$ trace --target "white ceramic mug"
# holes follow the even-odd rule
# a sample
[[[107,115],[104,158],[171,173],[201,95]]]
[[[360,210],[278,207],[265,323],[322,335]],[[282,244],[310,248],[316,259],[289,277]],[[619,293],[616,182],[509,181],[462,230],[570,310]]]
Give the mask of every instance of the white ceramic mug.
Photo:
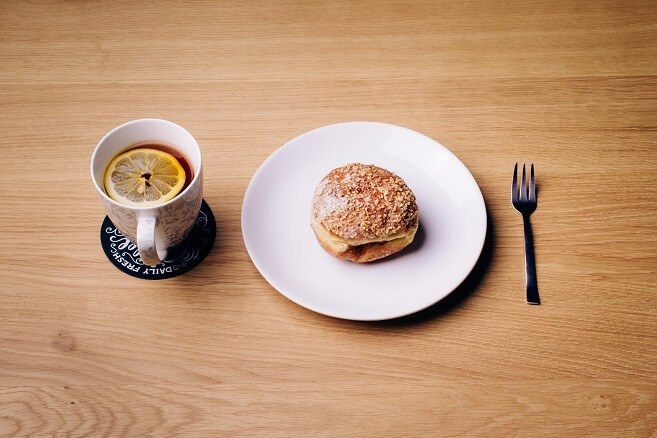
[[[91,174],[93,182],[111,222],[128,238],[137,245],[142,262],[147,265],[154,266],[166,259],[168,249],[183,241],[192,229],[201,207],[202,197],[202,178],[201,153],[197,142],[189,132],[177,124],[162,119],[138,119],[118,126],[105,135],[96,146],[91,159]],[[110,198],[105,192],[103,179],[106,168],[112,159],[132,145],[145,141],[162,142],[173,146],[182,152],[193,169],[193,179],[187,188],[172,199],[159,205],[148,207],[135,207],[122,204]]]

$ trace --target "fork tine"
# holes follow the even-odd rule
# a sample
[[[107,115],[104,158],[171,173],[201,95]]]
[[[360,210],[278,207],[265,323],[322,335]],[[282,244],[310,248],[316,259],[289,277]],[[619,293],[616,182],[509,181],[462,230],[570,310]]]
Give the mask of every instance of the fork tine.
[[[520,184],[520,200],[522,201],[526,201],[527,199],[527,192],[526,179],[525,164],[523,164],[522,176]]]
[[[533,201],[537,200],[536,199],[535,185],[534,172],[534,166],[532,162],[531,167],[531,172],[529,190],[529,199]]]
[[[516,163],[514,169],[512,181],[512,185],[511,192],[512,202],[517,201],[518,197],[517,175],[518,164],[519,163]]]

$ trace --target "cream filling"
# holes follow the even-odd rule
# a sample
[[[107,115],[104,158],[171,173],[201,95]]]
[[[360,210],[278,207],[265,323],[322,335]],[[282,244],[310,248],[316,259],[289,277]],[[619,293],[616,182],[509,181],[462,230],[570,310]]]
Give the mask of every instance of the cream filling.
[[[352,240],[348,240],[341,238],[330,231],[317,220],[314,215],[311,214],[311,223],[315,231],[320,234],[322,240],[329,241],[334,248],[339,251],[342,252],[346,251],[350,246],[357,246],[372,243],[379,243],[402,239],[406,239],[407,237],[406,232],[400,231],[384,238],[374,240],[370,239]]]

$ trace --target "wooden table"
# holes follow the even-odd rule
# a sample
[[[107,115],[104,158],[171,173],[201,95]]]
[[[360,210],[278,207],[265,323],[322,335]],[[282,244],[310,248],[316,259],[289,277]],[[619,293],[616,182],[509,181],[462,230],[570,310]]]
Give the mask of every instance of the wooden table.
[[[0,202],[0,435],[129,436],[430,436],[455,435],[654,436],[657,432],[657,74],[657,2],[563,1],[264,2],[181,2],[81,1],[3,2],[0,6]],[[457,292],[432,308],[402,320],[376,323],[346,322],[310,312],[279,295],[259,274],[246,253],[240,230],[241,203],[248,182],[262,161],[288,140],[315,127],[350,120],[384,121],[417,130],[444,144],[466,164],[480,185],[491,218],[488,240],[478,267]],[[117,270],[104,256],[98,237],[104,213],[88,175],[92,148],[107,131],[126,120],[155,116],[180,123],[197,137],[205,157],[205,198],[218,219],[217,243],[203,263],[182,277],[156,282],[135,279]],[[533,217],[541,306],[525,305],[521,217],[510,206],[508,191],[514,162],[536,163],[540,205]]]

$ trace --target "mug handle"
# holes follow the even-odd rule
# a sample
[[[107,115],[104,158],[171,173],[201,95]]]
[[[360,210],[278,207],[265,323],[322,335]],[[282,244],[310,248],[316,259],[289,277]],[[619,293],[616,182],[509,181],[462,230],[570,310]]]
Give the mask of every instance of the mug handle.
[[[154,266],[162,263],[156,247],[155,230],[157,219],[151,215],[146,217],[140,217],[138,221],[137,232],[137,245],[140,257],[145,265]]]

